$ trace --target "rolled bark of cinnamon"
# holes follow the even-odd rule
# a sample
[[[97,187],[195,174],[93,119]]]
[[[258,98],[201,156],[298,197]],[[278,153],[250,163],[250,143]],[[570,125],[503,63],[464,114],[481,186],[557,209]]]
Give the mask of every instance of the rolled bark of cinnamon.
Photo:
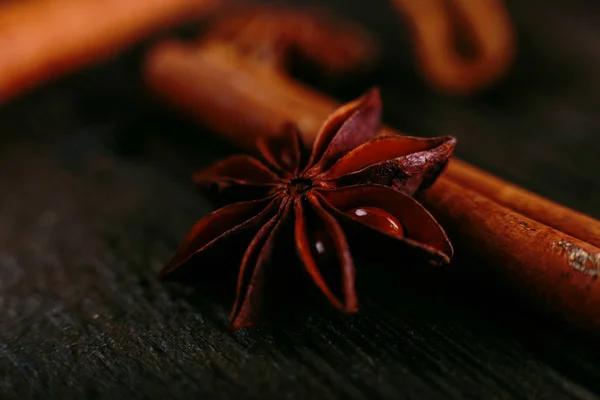
[[[416,54],[420,69],[427,81],[435,88],[444,92],[456,95],[468,94],[485,88],[503,76],[511,65],[515,54],[516,41],[509,15],[504,5],[498,0],[423,0],[419,1],[409,0],[393,0],[392,2],[407,20],[411,29]],[[462,25],[467,40],[473,45],[475,54],[470,57],[463,56],[456,50],[455,41],[460,34],[456,29],[456,25]],[[457,21],[452,21],[454,13],[454,18],[462,17],[462,24]],[[449,12],[453,8],[457,10],[453,13]]]
[[[578,238],[600,248],[600,221],[535,194],[484,171],[458,159],[453,159],[445,174],[448,178],[463,187],[468,188],[491,199],[500,204],[514,210],[539,222],[543,223],[569,235]]]
[[[51,78],[67,73],[96,61],[109,57],[156,31],[190,18],[196,17],[216,6],[218,0],[68,0],[32,0],[13,2],[0,6],[0,104],[22,91]]]
[[[600,332],[600,249],[517,213],[496,203],[485,196],[460,186],[453,180],[441,177],[431,189],[423,192],[419,197],[447,231],[457,251],[468,252],[474,259],[485,261],[486,268],[494,268],[496,276],[506,281],[524,297],[532,299],[543,307],[543,312],[551,317],[559,317],[570,325],[594,332]]]
[[[338,105],[336,101],[303,85],[281,72],[240,58],[236,52],[221,43],[207,43],[200,46],[174,41],[157,46],[148,56],[146,63],[146,75],[149,86],[172,106],[193,116],[200,122],[230,141],[247,149],[252,149],[258,135],[278,135],[283,121],[296,121],[304,135],[306,145],[311,143],[321,123]],[[501,205],[600,248],[600,221],[570,209],[509,183],[460,160],[453,158],[444,177],[488,197]],[[230,117],[241,114],[237,119]]]
[[[451,175],[442,175],[434,186],[425,193],[425,203],[444,224],[457,244],[457,253],[469,254],[475,246],[485,258],[486,267],[509,277],[513,283],[525,293],[533,296],[540,307],[559,319],[583,329],[600,330],[600,281],[597,276],[600,269],[600,249],[520,214],[456,182]],[[170,104],[194,117],[201,123],[242,148],[251,149],[257,136],[278,135],[284,122],[295,121],[303,133],[306,144],[311,144],[321,123],[338,104],[333,100],[294,81],[282,73],[245,60],[227,45],[218,42],[199,45],[188,45],[177,42],[168,42],[158,46],[148,55],[145,66],[145,77],[151,89]],[[538,200],[534,195],[530,197],[509,196],[503,200],[526,210],[540,211],[537,207],[530,207],[525,203]],[[470,170],[465,163],[452,175],[461,175],[461,168]]]

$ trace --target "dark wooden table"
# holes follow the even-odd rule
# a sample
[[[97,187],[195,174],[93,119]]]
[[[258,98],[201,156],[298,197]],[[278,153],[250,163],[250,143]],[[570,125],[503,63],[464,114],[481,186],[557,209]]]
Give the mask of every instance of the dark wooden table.
[[[255,398],[434,399],[438,398],[527,399],[598,398],[600,391],[600,354],[584,341],[522,312],[518,303],[505,302],[503,308],[481,294],[458,293],[435,276],[417,284],[407,279],[371,278],[361,291],[361,314],[351,317],[316,312],[300,325],[230,332],[227,325],[229,304],[191,288],[159,282],[155,276],[192,223],[211,209],[188,182],[190,172],[232,151],[192,124],[142,102],[136,72],[141,48],[115,60],[46,86],[0,109],[0,399],[108,398],[113,399]],[[518,29],[521,53],[512,72],[500,85],[482,96],[461,100],[435,95],[421,83],[411,64],[406,36],[383,1],[361,2],[327,1],[377,30],[386,43],[385,64],[372,79],[383,88],[386,121],[407,132],[424,135],[453,134],[459,138],[458,155],[501,176],[579,210],[600,218],[600,5],[593,1],[509,1],[509,6]],[[323,87],[342,98],[353,97],[365,87],[360,82],[341,88]]]

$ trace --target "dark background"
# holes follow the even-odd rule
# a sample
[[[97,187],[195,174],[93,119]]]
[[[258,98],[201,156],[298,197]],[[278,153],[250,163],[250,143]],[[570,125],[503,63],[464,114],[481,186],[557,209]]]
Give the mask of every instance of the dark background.
[[[600,355],[590,343],[522,312],[519,304],[450,285],[443,276],[412,277],[400,270],[390,276],[366,273],[360,288],[361,313],[349,318],[322,310],[295,326],[228,331],[229,304],[190,288],[159,282],[155,276],[193,222],[211,209],[188,181],[191,171],[233,151],[226,145],[215,141],[207,132],[149,103],[140,89],[137,70],[145,45],[119,58],[47,85],[10,103],[0,110],[0,399],[133,398],[350,398],[355,399],[444,398],[594,399],[600,391]],[[412,65],[412,55],[406,31],[384,0],[323,2],[373,29],[384,42],[384,63],[372,77],[342,87],[326,85],[321,88],[347,100],[375,82],[383,88],[386,122],[404,131],[420,135],[456,135],[459,139],[458,156],[498,175],[576,209],[600,218],[600,95],[600,3],[593,1],[513,0],[507,3],[519,34],[519,55],[513,69],[500,84],[480,96],[459,100],[436,94],[424,85]],[[367,272],[378,266],[362,266]]]

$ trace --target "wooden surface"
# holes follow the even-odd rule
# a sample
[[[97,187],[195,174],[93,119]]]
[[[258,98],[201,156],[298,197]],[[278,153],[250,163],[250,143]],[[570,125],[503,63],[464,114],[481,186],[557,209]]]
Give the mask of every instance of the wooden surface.
[[[348,318],[320,309],[298,323],[231,333],[227,327],[230,300],[211,295],[208,291],[159,282],[155,276],[192,223],[211,209],[188,181],[191,172],[232,151],[199,129],[142,101],[135,80],[138,51],[127,56],[44,88],[0,109],[0,399],[139,398],[303,399],[308,398],[390,399],[484,398],[489,399],[595,399],[600,393],[600,354],[594,345],[528,314],[520,304],[477,289],[490,283],[461,277],[461,264],[435,274],[361,264],[358,277],[361,313]],[[600,116],[600,47],[599,5],[591,1],[510,1],[509,6],[518,28],[521,47],[517,65],[503,83],[485,95],[462,101],[435,95],[421,84],[411,65],[406,37],[383,2],[377,1],[366,12],[353,0],[344,9],[386,37],[386,64],[365,82],[382,85],[386,122],[409,133],[425,135],[453,134],[459,137],[458,155],[492,172],[576,209],[600,217]],[[357,95],[365,86],[363,81],[343,87],[322,86],[343,99]],[[334,7],[345,2],[329,0]]]

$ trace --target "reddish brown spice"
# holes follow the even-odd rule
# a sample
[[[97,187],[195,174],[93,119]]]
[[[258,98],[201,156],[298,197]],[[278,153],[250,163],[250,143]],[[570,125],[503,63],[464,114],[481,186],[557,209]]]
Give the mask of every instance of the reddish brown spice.
[[[378,90],[373,89],[360,98],[337,109],[322,125],[310,154],[303,148],[299,131],[290,124],[286,129],[287,133],[280,138],[259,141],[260,159],[245,155],[232,156],[195,175],[193,180],[202,187],[216,189],[217,198],[230,204],[213,212],[196,224],[173,259],[160,274],[166,277],[181,267],[202,268],[203,255],[215,246],[236,238],[243,231],[255,232],[242,259],[238,277],[237,294],[231,317],[233,329],[254,325],[261,320],[267,264],[271,263],[276,238],[288,221],[292,221],[297,255],[311,279],[334,307],[343,312],[352,313],[357,311],[357,299],[354,287],[355,272],[347,238],[341,226],[363,227],[367,235],[390,239],[395,255],[410,257],[436,264],[448,263],[454,251],[443,230],[435,220],[411,195],[430,186],[441,172],[452,154],[456,141],[451,137],[427,139],[396,135],[377,137],[380,129],[381,103]],[[282,259],[281,268],[285,268],[286,261]]]
[[[514,60],[516,44],[516,40],[510,16],[503,2],[498,0],[425,0],[421,1],[407,0],[392,0],[392,2],[407,22],[411,31],[418,67],[422,75],[433,88],[441,92],[456,95],[470,95],[489,87],[505,75]]]
[[[498,277],[510,271],[511,284],[504,287],[508,292],[518,290],[532,297],[539,309],[575,328],[600,332],[600,281],[597,276],[600,269],[600,249],[587,243],[600,243],[600,222],[508,183],[454,158],[445,172],[431,189],[424,192],[423,203],[445,226],[459,252],[469,259],[477,259],[481,267],[468,271],[474,279],[502,284]],[[191,114],[202,124],[239,147],[248,149],[257,137],[279,134],[277,128],[286,121],[295,121],[300,125],[306,145],[312,144],[322,121],[337,107],[335,100],[293,80],[279,71],[264,73],[244,56],[231,56],[237,53],[235,43],[209,43],[186,45],[179,42],[166,42],[156,47],[146,60],[146,80],[156,93],[176,107]],[[395,134],[391,128],[383,126],[382,135]]]
[[[193,117],[201,124],[222,138],[242,148],[253,148],[258,136],[277,136],[284,121],[295,121],[303,134],[304,143],[311,145],[322,121],[339,105],[335,100],[293,79],[282,67],[286,63],[283,59],[274,63],[255,62],[263,48],[276,48],[274,41],[275,34],[264,35],[265,42],[257,38],[261,35],[255,34],[254,52],[249,50],[248,42],[238,43],[248,32],[244,29],[236,39],[228,40],[216,34],[209,34],[207,38],[192,44],[176,41],[167,41],[156,46],[149,54],[145,63],[145,78],[150,88],[164,101],[174,108]],[[503,180],[454,157],[442,179],[447,179],[487,197],[497,203],[514,211],[600,248],[600,222],[588,216],[565,207]],[[341,49],[340,43],[350,43],[361,36],[348,31],[345,41],[336,40],[326,35],[333,29],[319,29],[321,47]],[[462,1],[463,6],[470,7],[472,19],[477,21],[483,13],[473,11],[478,7],[486,7],[487,1],[480,5]],[[348,65],[348,59],[339,59],[336,65]],[[285,55],[285,51],[272,54],[276,59]],[[389,127],[383,127],[384,134],[394,130]],[[500,236],[506,234],[499,228],[495,233]],[[298,40],[293,43],[316,44]],[[299,35],[304,32],[300,29],[292,31]],[[421,18],[427,21],[427,12]],[[218,20],[215,29],[220,32]],[[297,22],[296,27],[306,26]],[[459,82],[470,82],[461,78]],[[226,16],[224,24],[229,25]]]
[[[147,37],[155,32],[204,15],[220,7],[221,0],[147,0],[143,2],[136,0],[33,0],[29,1],[0,1],[0,104],[16,95],[46,81],[72,72],[96,62],[109,58]]]
[[[240,52],[254,61],[255,65],[262,65],[268,68],[284,71],[293,63],[300,61],[315,65],[328,80],[338,80],[343,77],[348,77],[353,73],[368,70],[376,64],[379,58],[378,45],[370,33],[359,25],[340,18],[321,8],[307,7],[291,7],[287,5],[259,5],[253,4],[240,7],[211,21],[206,33],[202,37],[202,42],[228,42],[235,43]]]

